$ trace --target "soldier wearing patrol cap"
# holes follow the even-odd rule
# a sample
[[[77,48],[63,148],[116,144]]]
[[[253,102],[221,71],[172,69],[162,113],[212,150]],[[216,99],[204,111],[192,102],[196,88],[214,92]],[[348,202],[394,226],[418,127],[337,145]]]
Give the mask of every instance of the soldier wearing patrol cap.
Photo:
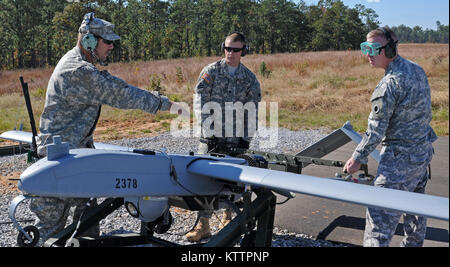
[[[101,64],[105,62],[109,52],[114,47],[107,47],[110,45],[115,41],[119,40],[120,38],[114,31],[114,25],[109,22],[99,18],[95,18],[94,13],[87,13],[79,29],[78,45],[82,50],[83,53],[87,56],[89,61],[92,62],[96,60]],[[101,41],[108,46],[103,46],[98,42]]]
[[[172,107],[179,108],[178,104],[170,102],[167,97],[129,85],[123,80],[110,74],[106,71],[101,71],[94,65],[98,62],[104,65],[109,53],[114,47],[113,41],[121,39],[114,31],[114,25],[104,20],[95,17],[93,12],[85,15],[80,27],[77,45],[60,59],[52,74],[48,84],[44,109],[40,119],[40,133],[38,137],[38,154],[42,157],[46,155],[46,146],[53,141],[53,136],[60,135],[63,142],[68,142],[70,148],[94,148],[93,135],[100,113],[103,104],[122,109],[140,109],[153,114],[160,110],[168,110]],[[87,202],[87,199],[59,198],[46,198],[41,197],[32,199],[30,207],[38,218],[36,225],[40,232],[40,244],[53,234],[64,228],[71,207],[76,206],[74,220],[78,219]],[[98,235],[98,225],[95,229],[91,229],[90,235]]]
[[[361,49],[373,67],[385,69],[385,75],[376,87],[371,98],[372,109],[368,119],[368,128],[362,140],[355,150],[352,156],[345,164],[344,171],[351,173],[356,172],[362,163],[367,163],[368,156],[378,144],[382,142],[381,157],[374,186],[423,193],[429,177],[429,166],[433,153],[432,143],[438,138],[429,124],[432,118],[430,90],[426,74],[419,65],[398,55],[396,35],[388,28],[383,26],[368,33],[366,42],[361,43]],[[402,213],[369,207],[366,212],[366,225],[363,246],[389,246],[389,245]],[[426,230],[426,217],[404,214],[403,216],[405,236],[400,245],[405,246],[423,246]]]
[[[198,153],[201,154],[213,152],[223,153],[222,149],[237,148],[242,148],[247,149],[254,133],[251,128],[256,131],[256,126],[258,110],[258,103],[261,99],[261,92],[260,85],[255,75],[245,66],[240,61],[243,56],[248,53],[248,46],[245,36],[240,32],[231,32],[226,38],[220,47],[225,54],[224,58],[208,65],[203,68],[198,78],[195,90],[197,96],[194,100],[194,108],[198,107],[202,109],[200,121],[202,122],[202,129]],[[185,235],[190,242],[196,242],[207,237],[211,236],[209,224],[209,220],[212,214],[211,210],[199,211],[199,222],[195,229]],[[214,109],[212,113],[220,112],[221,121],[217,123],[205,124],[211,114],[214,116],[219,114],[212,114],[204,111],[207,105],[214,107],[220,107],[220,111]],[[226,113],[226,106],[236,105],[235,104],[253,108],[253,112],[242,109],[242,115],[237,108],[235,112]],[[225,209],[221,226],[226,225],[232,218],[231,210]],[[242,129],[241,133],[238,129]],[[207,133],[215,133],[212,135]]]

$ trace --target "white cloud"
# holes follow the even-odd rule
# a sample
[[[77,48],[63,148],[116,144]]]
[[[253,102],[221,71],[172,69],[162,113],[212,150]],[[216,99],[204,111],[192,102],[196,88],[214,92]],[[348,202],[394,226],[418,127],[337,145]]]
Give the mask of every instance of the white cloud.
[[[367,0],[367,2],[372,3],[378,3],[381,1],[379,0]]]

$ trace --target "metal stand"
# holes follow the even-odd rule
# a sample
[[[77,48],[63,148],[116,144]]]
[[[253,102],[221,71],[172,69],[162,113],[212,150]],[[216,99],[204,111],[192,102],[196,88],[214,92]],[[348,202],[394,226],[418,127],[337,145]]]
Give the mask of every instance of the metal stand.
[[[82,216],[80,224],[77,234],[72,240],[73,243],[69,244],[71,246],[83,246],[85,242],[93,244],[92,240],[97,240],[97,238],[78,238],[78,236],[111,213],[118,208],[123,205],[124,201],[123,198],[111,198],[104,200],[101,204],[86,211],[86,213]],[[50,238],[44,243],[44,247],[52,247],[65,246],[67,241],[72,235],[76,229],[78,222],[74,222],[60,232]],[[101,245],[102,241],[95,241]]]
[[[208,243],[204,244],[205,247],[221,247],[232,246],[240,240],[242,234],[245,234],[241,244],[244,247],[271,247],[275,212],[276,197],[270,190],[260,188],[254,192],[259,196],[253,201],[251,201],[251,191],[244,193],[244,206],[243,211],[239,214],[217,234],[210,239]],[[257,231],[253,230],[257,225]]]
[[[276,196],[269,190],[262,188],[254,190],[258,198],[251,202],[251,191],[244,193],[244,206],[242,212],[237,215],[234,219],[206,243],[199,243],[187,246],[224,247],[232,246],[238,242],[243,234],[245,235],[241,243],[241,247],[271,247],[276,201]],[[46,247],[58,247],[62,246],[77,247],[127,246],[149,244],[160,246],[176,247],[181,245],[164,240],[153,236],[153,232],[148,230],[140,234],[131,233],[129,234],[120,234],[95,238],[89,237],[79,237],[82,233],[101,220],[118,208],[124,204],[123,198],[111,198],[104,201],[99,205],[87,211],[80,222],[76,236],[66,244],[76,229],[78,222],[75,222],[47,240],[44,245]]]

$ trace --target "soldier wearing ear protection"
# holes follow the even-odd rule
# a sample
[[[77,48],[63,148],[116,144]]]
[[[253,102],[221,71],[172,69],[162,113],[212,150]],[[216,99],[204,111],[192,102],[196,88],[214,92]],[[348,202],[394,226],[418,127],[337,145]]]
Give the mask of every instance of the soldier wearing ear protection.
[[[52,74],[48,84],[44,109],[40,119],[40,133],[38,137],[38,154],[42,157],[46,155],[46,146],[53,141],[53,136],[60,135],[63,141],[69,143],[70,148],[94,148],[93,135],[100,115],[101,105],[105,104],[114,107],[122,109],[139,109],[154,114],[160,110],[169,110],[173,103],[166,97],[155,92],[150,92],[128,84],[123,80],[110,74],[106,70],[100,71],[94,64],[98,61],[104,61],[113,47],[112,41],[116,41],[120,38],[114,31],[114,25],[104,20],[95,17],[93,13],[86,14],[79,29],[79,37],[77,45],[60,59]],[[73,219],[77,220],[85,206],[87,199],[51,198],[34,198],[29,206],[39,219],[36,225],[41,234],[40,243],[44,242],[49,236],[63,229],[71,207],[77,206]],[[91,235],[98,235],[98,227],[92,230]]]
[[[241,55],[239,56],[243,57],[247,54],[249,53],[249,46],[247,43],[245,35],[243,33],[236,31],[229,33],[227,37],[232,37],[234,41],[238,41],[242,43],[243,44],[242,47],[226,47],[224,42],[221,43],[221,51],[225,51],[230,52],[232,51],[236,53],[241,52]]]
[[[114,25],[109,22],[99,18],[95,18],[95,14],[92,12],[85,15],[82,23],[79,29],[79,33],[81,34],[81,41],[80,39],[81,48],[87,52],[89,52],[92,57],[102,65],[105,66],[108,64],[104,63],[104,58],[99,57],[97,49],[100,39],[104,43],[108,45],[120,39],[118,35],[114,33]]]
[[[198,152],[199,154],[203,154],[213,152],[223,153],[218,149],[219,145],[228,148],[248,148],[253,134],[249,132],[250,119],[257,123],[258,103],[261,99],[261,92],[260,85],[254,73],[253,73],[239,61],[244,56],[249,52],[247,40],[241,32],[231,32],[220,46],[225,55],[223,59],[210,64],[203,68],[198,78],[195,90],[197,96],[194,100],[194,110],[197,107],[201,109],[206,105],[213,104],[220,106],[222,114],[221,115],[222,121],[221,125],[210,124],[208,130],[204,124],[214,113],[201,113],[202,130]],[[212,214],[212,211],[199,211],[199,223],[194,230],[186,234],[186,238],[193,243],[210,236],[209,220]],[[253,104],[256,109],[256,117],[252,118],[244,110],[244,117],[239,114],[233,114],[232,123],[226,124],[226,117],[225,106],[228,104]],[[231,210],[226,209],[223,215],[223,225],[226,225],[231,219]],[[217,126],[220,133],[211,137],[205,132],[213,132]],[[237,126],[243,126],[243,135],[237,134]],[[227,134],[227,127],[233,128],[228,133],[232,132],[232,136]]]
[[[218,103],[222,108],[222,117],[223,125],[225,125],[225,103],[233,103],[240,102],[243,104],[250,102],[254,103],[257,109],[257,104],[261,99],[261,91],[259,82],[254,73],[240,62],[241,57],[246,55],[248,51],[248,45],[245,36],[239,32],[232,32],[227,35],[225,40],[220,47],[225,54],[224,58],[206,66],[202,70],[197,81],[196,90],[196,94],[201,97],[201,102],[197,103],[199,107],[203,107],[206,103],[211,102]],[[223,133],[215,136],[217,138],[221,138],[228,143],[238,145],[243,139],[248,143],[251,138],[248,134],[247,124],[244,124],[244,136],[236,136],[236,132],[233,130],[233,136],[226,136],[225,126],[221,128]],[[239,121],[234,116],[233,121],[233,129],[236,130],[236,123],[244,123]],[[211,146],[208,150],[206,146],[201,148],[201,151],[205,153],[211,152]],[[202,122],[210,115],[202,114]],[[204,144],[209,143],[204,136],[201,140]],[[211,130],[215,126],[211,125]],[[202,137],[204,132],[202,128]]]
[[[375,56],[380,55],[381,52],[384,48],[385,52],[384,55],[388,58],[394,58],[397,54],[397,46],[398,40],[394,42],[390,34],[387,30],[383,28],[376,29],[384,33],[384,35],[387,41],[387,44],[383,46],[380,43],[376,42],[373,43],[369,42],[364,42],[360,45],[362,53],[366,55]]]
[[[419,65],[398,55],[396,35],[388,28],[383,26],[368,33],[366,42],[361,43],[361,52],[367,56],[372,67],[385,68],[385,75],[376,87],[370,99],[372,109],[368,119],[368,127],[365,135],[346,164],[343,170],[352,173],[359,169],[360,163],[367,163],[367,157],[375,148],[378,144],[382,143],[381,156],[374,186],[424,193],[429,175],[429,166],[433,153],[432,143],[438,138],[429,124],[432,118],[430,90],[426,74]],[[363,246],[389,246],[397,225],[402,214],[376,208],[367,208],[366,217],[366,225]],[[422,246],[425,237],[426,227],[426,217],[403,214],[405,236],[400,245],[405,246]]]

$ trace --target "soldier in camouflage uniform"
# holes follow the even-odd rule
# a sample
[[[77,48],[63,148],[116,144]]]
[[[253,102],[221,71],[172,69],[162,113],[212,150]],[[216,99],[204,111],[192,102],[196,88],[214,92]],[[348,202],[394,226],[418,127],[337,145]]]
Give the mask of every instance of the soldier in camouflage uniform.
[[[261,92],[260,85],[254,74],[240,62],[241,57],[248,51],[244,34],[237,32],[232,32],[226,37],[225,41],[221,46],[225,53],[225,58],[204,67],[199,76],[196,87],[196,97],[194,101],[194,108],[199,108],[203,109],[201,114],[202,130],[198,153],[203,154],[211,152],[222,152],[218,147],[219,142],[223,148],[248,148],[252,137],[256,131],[258,107],[258,103],[261,99]],[[189,241],[195,242],[210,236],[209,220],[212,214],[211,210],[199,211],[199,223],[195,229],[187,234],[186,237]],[[208,108],[204,109],[205,105],[212,103],[216,104],[216,108],[220,106],[221,118],[221,125],[214,125],[214,123],[205,126],[205,122],[212,114]],[[226,105],[242,104],[244,109],[240,110],[236,107],[236,112],[226,113]],[[225,209],[223,217],[224,219],[222,226],[226,225],[232,218],[231,210]],[[215,108],[213,112],[218,112]]]
[[[423,193],[429,177],[429,166],[434,152],[431,144],[438,138],[429,124],[432,119],[430,89],[426,75],[423,69],[415,63],[403,58],[397,54],[397,39],[394,33],[386,26],[372,31],[367,36],[367,41],[361,44],[362,53],[367,54],[371,66],[385,69],[385,75],[374,90],[371,99],[372,109],[368,119],[368,128],[361,142],[356,148],[352,156],[344,166],[344,171],[354,173],[360,168],[360,164],[367,163],[368,154],[373,151],[380,142],[382,143],[381,156],[374,186]],[[366,212],[366,225],[363,246],[389,246],[389,245],[402,213],[369,207]],[[426,227],[426,217],[403,214],[405,236],[400,245],[405,246],[422,246],[425,237]]]
[[[100,113],[101,105],[105,104],[122,109],[140,109],[153,114],[160,110],[169,110],[173,103],[167,97],[132,86],[105,71],[101,71],[94,65],[97,61],[103,65],[109,53],[114,48],[113,41],[118,40],[120,37],[114,33],[114,25],[104,20],[94,17],[92,13],[88,13],[80,26],[77,45],[61,58],[54,70],[48,84],[45,106],[40,119],[40,133],[38,137],[38,154],[42,157],[46,155],[47,145],[52,142],[53,136],[60,135],[63,141],[69,143],[70,148],[94,148],[93,135]],[[66,223],[70,208],[75,206],[74,221],[78,220],[87,203],[88,199],[59,198],[39,197],[32,200],[30,204],[30,208],[38,218],[36,225],[41,233],[40,244],[53,234],[63,229]],[[99,230],[98,225],[89,230],[87,235],[98,236]],[[88,46],[94,44],[93,48]]]

